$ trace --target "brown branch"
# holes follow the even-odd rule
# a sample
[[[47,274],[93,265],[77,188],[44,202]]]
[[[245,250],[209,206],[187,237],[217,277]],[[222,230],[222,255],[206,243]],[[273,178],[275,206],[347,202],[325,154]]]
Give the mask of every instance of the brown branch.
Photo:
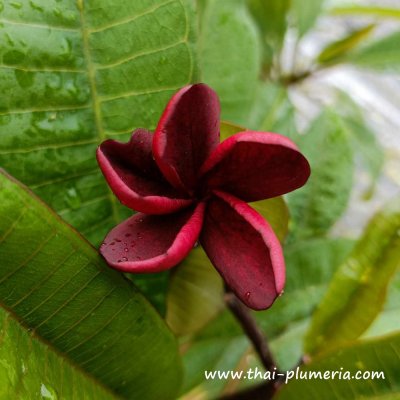
[[[225,302],[240,324],[245,333],[253,345],[255,350],[259,356],[263,365],[267,371],[275,371],[277,367],[270,349],[263,333],[257,324],[249,309],[230,291],[227,291],[225,295]]]

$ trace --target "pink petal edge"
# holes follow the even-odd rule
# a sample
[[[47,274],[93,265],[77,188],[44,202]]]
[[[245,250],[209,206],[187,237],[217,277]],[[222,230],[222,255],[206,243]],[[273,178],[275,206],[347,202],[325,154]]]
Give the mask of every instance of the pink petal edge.
[[[167,214],[179,210],[192,204],[192,200],[188,199],[168,197],[166,192],[166,195],[151,194],[151,192],[145,195],[137,193],[134,188],[127,185],[111,163],[108,157],[104,154],[103,147],[110,143],[122,146],[128,145],[128,143],[121,143],[109,139],[101,144],[97,149],[96,154],[97,161],[108,184],[121,203],[130,208],[148,214]],[[163,192],[164,187],[169,184],[166,181],[165,184],[159,183],[160,187],[159,192]],[[158,185],[156,181],[151,182],[152,178],[147,178],[153,187]],[[131,174],[134,176],[134,172],[132,168]],[[173,191],[169,190],[171,196]],[[144,177],[139,178],[143,180]]]
[[[239,236],[237,241],[227,231],[222,234],[217,230],[212,234],[215,216],[208,222],[207,217],[207,209],[201,237],[201,243],[209,257],[228,285],[243,302],[252,309],[259,310],[269,308],[282,291],[285,283],[285,264],[281,245],[273,230],[264,218],[244,202],[229,194],[218,191],[214,191],[216,198],[225,203],[249,224],[249,232],[260,235],[262,240],[266,247],[273,275],[272,292],[266,292],[271,282],[266,280],[268,273],[259,269],[251,271],[251,262],[260,267],[260,259],[255,258],[256,254],[251,254],[252,246],[257,245],[253,242],[248,243],[249,238],[246,234],[246,229],[232,232]],[[235,218],[229,218],[228,223],[221,222],[222,229],[229,230],[231,221]],[[240,263],[235,266],[235,261],[238,262],[239,258],[250,262],[245,265]],[[264,251],[258,248],[258,257],[262,254],[266,257]],[[225,240],[230,235],[231,242]],[[231,263],[229,257],[235,257]],[[231,270],[237,266],[238,270]],[[222,247],[228,244],[228,248]]]
[[[210,189],[222,190],[235,196],[247,202],[261,200],[278,196],[294,190],[305,184],[310,174],[310,167],[307,160],[300,152],[295,144],[288,138],[280,134],[268,132],[244,131],[236,134],[223,141],[211,154],[202,166],[200,172],[201,178]]]
[[[204,217],[205,203],[200,203],[191,211],[187,209],[182,210],[177,213],[164,216],[150,216],[138,213],[122,223],[109,232],[105,240],[106,245],[101,245],[100,252],[110,266],[121,271],[131,273],[149,273],[158,272],[172,268],[185,258],[194,246],[200,234]],[[124,244],[123,239],[117,238],[132,235],[136,239],[138,236],[141,241],[142,239],[145,252],[153,252],[158,243],[161,242],[162,252],[146,259],[136,261],[124,260],[124,257],[135,257],[136,250],[129,249],[129,238]],[[185,214],[190,214],[181,227],[175,225],[174,230],[179,229],[171,244],[165,243],[167,235],[160,228],[160,223],[166,218],[173,222],[168,222],[176,225],[176,221]],[[154,234],[149,238],[140,237],[141,233],[135,231],[137,221],[139,226],[147,218],[152,218],[154,221]],[[111,246],[117,247],[115,254],[112,253]]]

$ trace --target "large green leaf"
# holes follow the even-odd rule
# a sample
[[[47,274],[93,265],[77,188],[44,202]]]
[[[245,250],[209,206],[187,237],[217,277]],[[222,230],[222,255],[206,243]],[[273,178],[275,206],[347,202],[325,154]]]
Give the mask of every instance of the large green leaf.
[[[127,139],[131,130],[137,127],[154,128],[162,110],[174,91],[194,79],[195,67],[192,51],[192,14],[189,0],[146,0],[136,1],[114,0],[20,0],[1,2],[0,13],[0,88],[2,95],[0,101],[0,164],[16,177],[28,185],[63,217],[94,243],[99,243],[109,229],[131,211],[121,207],[109,190],[96,165],[95,150],[98,143],[108,137]]]
[[[74,367],[50,348],[23,329],[5,310],[0,309],[0,336],[1,340],[0,353],[0,399],[46,399],[50,400],[74,398],[108,400],[117,399],[111,393],[107,391],[97,382],[91,379],[81,371]]]
[[[235,123],[246,125],[253,101],[260,68],[260,48],[256,28],[245,7],[242,0],[221,1],[217,0],[208,0],[203,13],[199,41],[199,57],[201,69],[201,80],[214,88],[219,94],[221,101],[223,118]]]
[[[42,203],[29,192],[1,173],[0,181],[0,258],[2,262],[0,274],[0,302],[9,310],[31,331],[39,338],[50,344],[61,354],[79,366],[118,394],[126,398],[152,399],[161,397],[171,400],[179,389],[180,373],[180,362],[175,339],[156,312],[130,282],[119,273],[107,267],[98,254],[86,241],[58,218]]]
[[[311,177],[305,186],[288,195],[288,202],[293,224],[294,236],[299,237],[316,236],[325,234],[346,209],[352,187],[353,175],[353,165],[352,152],[347,135],[344,131],[339,119],[332,111],[326,110],[313,123],[308,133],[297,139],[300,149],[310,162],[311,168]]]
[[[398,72],[400,68],[400,54],[399,50],[400,42],[400,32],[398,31],[375,41],[359,49],[352,52],[345,57],[344,61],[364,68],[387,71]]]
[[[312,322],[305,341],[305,351],[310,354],[322,352],[357,338],[367,329],[382,309],[385,300],[387,287],[396,270],[400,265],[400,203],[398,199],[376,215],[371,221],[362,237],[347,260],[339,268],[330,284],[329,289],[313,316]]]
[[[326,379],[315,378],[307,380],[295,379],[283,387],[273,399],[280,400],[305,399],[344,400],[368,399],[381,400],[400,400],[400,377],[399,373],[400,357],[400,334],[398,333],[378,340],[367,341],[332,352],[324,357],[320,357],[311,363],[301,368],[301,373],[312,371],[318,372],[323,376],[326,371],[334,371],[341,372],[343,377],[347,370],[349,378],[340,378],[338,372],[334,378]],[[355,379],[356,373],[369,373],[369,379]],[[383,376],[372,378],[371,372],[383,373]]]

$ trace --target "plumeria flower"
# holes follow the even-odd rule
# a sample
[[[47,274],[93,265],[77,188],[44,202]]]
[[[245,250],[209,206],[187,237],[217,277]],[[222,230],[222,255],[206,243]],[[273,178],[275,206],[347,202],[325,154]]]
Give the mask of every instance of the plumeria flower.
[[[204,83],[183,87],[171,99],[162,115],[154,134],[144,129],[135,129],[128,144],[110,140],[104,141],[97,150],[98,163],[112,191],[124,205],[138,212],[110,231],[100,249],[102,255],[110,266],[121,271],[132,273],[148,273],[166,270],[176,265],[185,258],[197,242],[201,244],[212,263],[221,275],[229,288],[248,306],[256,310],[268,308],[283,290],[285,279],[285,265],[280,243],[267,221],[246,203],[278,196],[290,192],[304,185],[310,174],[310,165],[291,140],[278,134],[250,131],[238,133],[219,144],[220,106],[216,93]]]

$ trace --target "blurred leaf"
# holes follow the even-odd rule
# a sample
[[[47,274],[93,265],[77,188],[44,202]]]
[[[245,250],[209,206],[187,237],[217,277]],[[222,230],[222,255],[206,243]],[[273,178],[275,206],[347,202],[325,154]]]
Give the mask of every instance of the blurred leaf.
[[[297,141],[300,149],[310,162],[311,168],[311,177],[305,186],[288,195],[288,202],[290,214],[292,218],[293,236],[299,238],[322,235],[328,231],[346,209],[351,191],[353,179],[353,168],[352,151],[348,138],[338,117],[329,110],[325,110],[313,123],[308,133],[298,137]]]
[[[13,313],[24,326],[53,347],[58,352],[118,394],[126,398],[154,399],[160,397],[173,400],[180,382],[180,362],[175,339],[159,316],[132,284],[119,273],[107,267],[96,251],[86,241],[55,215],[31,193],[4,174],[0,174],[0,257],[2,264],[0,275],[0,300],[2,305]]]
[[[329,11],[331,14],[340,16],[345,15],[365,16],[369,16],[387,18],[391,18],[400,19],[400,9],[398,8],[377,7],[371,6],[348,6],[344,7],[336,7]]]
[[[292,138],[296,135],[295,114],[294,106],[292,105],[288,96],[287,90],[285,87],[272,83],[267,83],[263,82],[258,85],[254,103],[248,125],[250,129],[272,132],[276,132]]]
[[[341,239],[319,239],[311,241],[299,242],[284,249],[287,268],[287,282],[284,295],[278,298],[272,308],[268,310],[254,313],[257,322],[268,338],[278,364],[281,369],[289,369],[297,362],[301,355],[303,337],[308,325],[310,316],[320,301],[337,267],[347,256],[353,244],[352,241]],[[211,369],[213,357],[217,358],[224,348],[221,344],[225,340],[230,342],[236,338],[243,337],[243,332],[233,316],[227,310],[222,313],[193,338],[193,347],[198,345],[201,350],[203,342],[208,351],[196,351],[197,362],[202,363],[199,369]],[[199,380],[205,378],[196,371]]]
[[[242,132],[247,130],[248,129],[231,123],[230,122],[222,121],[220,124],[220,140],[221,142],[225,140],[231,136],[237,133]]]
[[[181,399],[188,400],[193,398],[191,394],[186,392],[196,387],[193,393],[200,393],[203,399],[213,399],[219,396],[230,380],[215,379],[213,380],[205,380],[204,371],[212,371],[217,370],[224,371],[235,370],[246,351],[248,350],[250,345],[246,336],[229,339],[225,338],[217,338],[197,342],[183,355],[184,367],[184,384],[182,392],[189,394]]]
[[[371,34],[375,27],[374,23],[354,31],[345,37],[339,40],[329,44],[321,51],[317,58],[317,62],[321,64],[327,64],[337,62],[341,60],[348,52],[356,47],[361,43]]]
[[[166,319],[167,323],[175,334],[180,335],[184,335],[192,333],[200,329],[219,313],[224,306],[223,298],[224,288],[222,279],[209,260],[203,249],[199,246],[191,252],[187,258],[174,270],[170,281],[170,285],[167,298],[167,312]]]
[[[290,0],[270,0],[266,1],[262,0],[247,0],[248,6],[255,20],[256,20],[263,37],[263,40],[275,51],[279,50],[282,46],[287,27],[287,16],[290,6]]]
[[[291,369],[301,357],[303,338],[309,324],[309,318],[321,300],[335,271],[348,255],[353,245],[353,241],[342,239],[315,239],[311,240],[298,242],[285,248],[286,272],[287,278],[284,295],[279,297],[271,309],[255,313],[258,324],[263,330],[268,338],[272,338],[271,346],[279,366],[283,370]]]
[[[199,56],[201,71],[201,80],[214,88],[220,96],[222,108],[222,118],[240,124],[246,125],[253,101],[260,68],[260,46],[255,25],[250,17],[242,0],[221,1],[215,0],[208,0],[203,13],[199,43]]]
[[[396,200],[374,216],[350,256],[339,268],[330,284],[328,291],[313,316],[312,323],[305,340],[305,351],[309,354],[316,354],[358,338],[371,324],[381,310],[385,301],[387,287],[400,263],[400,202]]]
[[[283,242],[286,236],[288,231],[289,215],[288,209],[285,202],[281,196],[273,198],[256,202],[250,203],[250,206],[263,216],[271,226],[281,243]]]
[[[0,334],[2,339],[0,349],[0,399],[67,399],[78,398],[82,399],[114,400],[118,399],[97,382],[69,363],[52,349],[27,332],[4,310],[0,308]]]
[[[400,398],[400,377],[399,373],[400,355],[400,334],[398,333],[378,340],[366,341],[334,351],[323,357],[319,357],[308,365],[301,367],[301,371],[319,371],[323,377],[325,371],[341,371],[343,377],[345,372],[349,371],[350,379],[340,379],[338,375],[333,379],[291,380],[288,385],[284,385],[274,398],[277,400],[308,399],[311,392],[315,398],[329,400],[344,399],[348,400],[365,399],[369,398],[374,400],[385,399],[395,400]],[[383,372],[384,377],[372,379],[371,374],[369,379],[351,379],[359,372]]]
[[[324,0],[306,0],[308,1],[300,0],[292,0],[292,8],[296,23],[296,26],[300,37],[309,31],[314,25],[318,17],[321,13],[324,4]]]
[[[196,67],[192,55],[193,17],[189,0],[93,1],[64,0],[60,2],[41,0],[1,1],[0,50],[0,90],[3,94],[0,99],[0,164],[47,202],[64,218],[95,244],[99,244],[108,230],[132,212],[120,205],[109,189],[97,166],[95,152],[97,144],[108,137],[126,140],[134,128],[143,127],[154,129],[160,115],[171,95],[179,88],[196,79]]]
[[[398,31],[394,33],[377,40],[366,46],[350,53],[344,58],[344,61],[363,68],[378,70],[391,71],[398,72],[400,67],[400,53],[399,49],[400,45],[400,32]]]
[[[378,141],[375,134],[370,128],[366,122],[364,116],[359,108],[350,97],[345,94],[340,97],[340,106],[344,108],[345,113],[342,117],[343,128],[348,135],[353,147],[355,153],[359,154],[368,171],[371,178],[371,184],[364,196],[367,199],[373,194],[374,186],[382,170],[384,162],[384,150]]]
[[[383,310],[364,333],[362,337],[367,338],[386,335],[400,330],[400,325],[398,317],[400,314],[400,271],[399,269],[395,276],[388,285],[386,299]]]

